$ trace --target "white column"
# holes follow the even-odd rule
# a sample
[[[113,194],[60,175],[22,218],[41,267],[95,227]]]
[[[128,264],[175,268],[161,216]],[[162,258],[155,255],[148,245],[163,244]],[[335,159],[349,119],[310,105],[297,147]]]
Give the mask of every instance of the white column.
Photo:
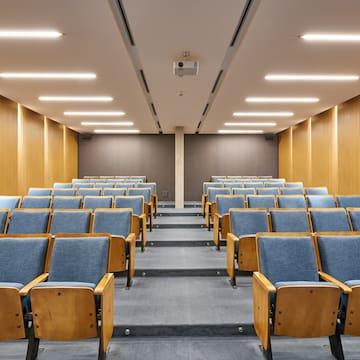
[[[184,127],[176,127],[175,130],[175,208],[184,208]]]

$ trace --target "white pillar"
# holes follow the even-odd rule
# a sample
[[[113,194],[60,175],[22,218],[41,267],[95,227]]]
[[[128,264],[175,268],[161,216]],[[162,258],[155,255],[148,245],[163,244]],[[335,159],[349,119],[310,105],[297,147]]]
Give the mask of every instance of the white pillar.
[[[184,127],[176,127],[175,130],[175,208],[184,208]]]

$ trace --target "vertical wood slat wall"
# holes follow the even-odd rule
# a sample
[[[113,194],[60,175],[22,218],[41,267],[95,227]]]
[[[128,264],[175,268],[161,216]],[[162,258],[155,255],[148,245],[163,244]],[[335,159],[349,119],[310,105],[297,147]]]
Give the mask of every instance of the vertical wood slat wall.
[[[52,187],[54,182],[69,182],[78,175],[78,144],[77,133],[66,127],[57,123],[10,100],[0,96],[0,195],[23,195],[27,193],[29,187]]]
[[[305,186],[327,186],[331,194],[340,194],[345,195],[360,194],[360,95],[340,105],[336,106],[301,123],[279,134],[279,177],[284,177],[289,181],[303,181]]]

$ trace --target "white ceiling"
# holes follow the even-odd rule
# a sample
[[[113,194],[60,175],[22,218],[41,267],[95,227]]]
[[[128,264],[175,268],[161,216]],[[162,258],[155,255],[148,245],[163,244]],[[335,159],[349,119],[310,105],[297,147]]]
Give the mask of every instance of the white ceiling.
[[[317,83],[313,82],[291,83],[264,81],[266,73],[333,73],[360,74],[360,43],[335,44],[306,43],[298,37],[307,32],[341,32],[360,33],[360,0],[254,0],[234,47],[229,46],[248,0],[123,0],[122,3],[135,44],[130,46],[115,0],[0,0],[0,29],[56,29],[66,35],[54,40],[0,40],[0,72],[56,72],[96,72],[96,80],[79,81],[69,80],[20,80],[0,79],[0,93],[80,132],[92,131],[81,126],[79,121],[92,120],[109,120],[104,118],[90,119],[64,116],[63,112],[69,110],[120,110],[126,112],[125,117],[110,120],[129,120],[143,133],[159,133],[156,121],[160,123],[162,133],[173,133],[176,126],[184,126],[186,133],[195,133],[201,120],[200,133],[214,133],[223,128],[224,121],[240,121],[231,115],[236,111],[291,111],[296,114],[290,119],[266,119],[279,123],[275,128],[257,128],[270,132],[276,132],[329,108],[360,93],[360,82],[337,83],[327,82]],[[250,104],[245,102],[246,96],[312,96],[321,98],[317,104]],[[38,100],[39,95],[112,96],[115,100],[110,103],[45,103]],[[175,77],[172,72],[173,61],[180,59],[183,51],[190,51],[191,58],[200,62],[199,74],[195,77]],[[151,93],[146,92],[139,77],[139,69],[143,70]],[[215,94],[211,91],[220,70],[225,70]],[[150,102],[156,107],[157,117],[151,112]],[[201,116],[208,101],[209,105],[206,115]],[[243,118],[246,122],[260,120]],[[183,96],[177,95],[182,90]]]

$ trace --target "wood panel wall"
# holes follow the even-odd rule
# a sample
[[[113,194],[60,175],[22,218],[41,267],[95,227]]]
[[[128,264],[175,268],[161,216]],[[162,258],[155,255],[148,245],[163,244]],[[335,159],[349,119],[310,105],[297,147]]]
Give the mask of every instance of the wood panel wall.
[[[284,177],[289,181],[303,181],[305,186],[327,186],[331,194],[360,194],[360,96],[336,106],[301,123],[279,134],[279,177]],[[289,161],[289,151],[292,155],[293,160]]]
[[[0,96],[0,164],[1,168],[0,177],[0,195],[23,195],[27,193],[29,187],[51,187],[54,182],[67,182],[78,176],[77,159],[78,150],[77,133],[17,103]],[[70,159],[68,164],[66,159]]]

